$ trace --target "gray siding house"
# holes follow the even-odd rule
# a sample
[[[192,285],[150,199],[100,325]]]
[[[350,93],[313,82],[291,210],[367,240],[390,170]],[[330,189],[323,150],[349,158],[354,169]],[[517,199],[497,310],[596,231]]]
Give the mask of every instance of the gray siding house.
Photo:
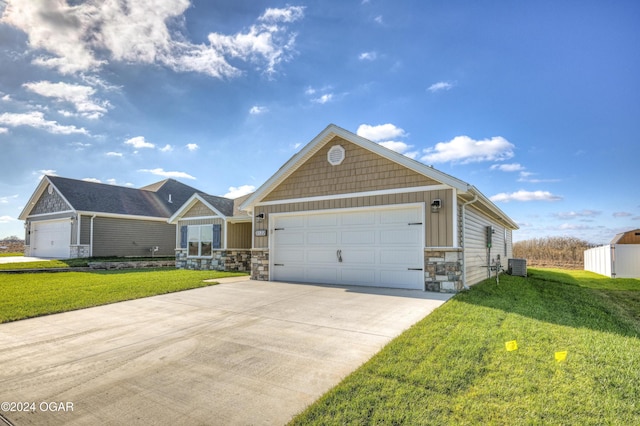
[[[44,176],[18,218],[25,221],[25,255],[49,258],[67,258],[113,256],[173,256],[175,252],[175,225],[166,222],[198,190],[172,179],[167,179],[139,189],[91,182],[55,176]]]

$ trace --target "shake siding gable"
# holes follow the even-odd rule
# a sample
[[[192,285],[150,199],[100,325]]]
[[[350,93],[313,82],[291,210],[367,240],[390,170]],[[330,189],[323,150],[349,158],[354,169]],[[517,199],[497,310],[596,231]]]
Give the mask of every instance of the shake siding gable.
[[[267,195],[262,201],[273,201],[299,198],[381,190],[389,190],[397,188],[407,188],[434,185],[439,185],[436,181],[350,142],[336,136],[324,146]],[[327,160],[327,152],[335,145],[341,145],[345,150],[345,157],[343,163],[333,167]]]
[[[191,208],[182,216],[183,218],[196,217],[203,217],[216,216],[218,215],[200,201],[197,201],[195,205]]]

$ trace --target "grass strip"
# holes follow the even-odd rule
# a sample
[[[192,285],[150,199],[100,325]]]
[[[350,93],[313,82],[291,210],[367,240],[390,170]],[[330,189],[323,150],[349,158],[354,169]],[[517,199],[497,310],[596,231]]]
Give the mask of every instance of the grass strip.
[[[215,279],[246,274],[229,272],[164,269],[145,269],[86,272],[67,272],[9,275],[0,275],[0,323],[95,306],[212,285],[214,283],[204,283],[204,279]]]
[[[487,280],[456,296],[394,340],[380,352],[292,421],[292,425],[439,424],[471,425],[482,424],[582,424],[640,424],[640,325],[637,301],[640,294],[640,280],[613,280],[578,271],[531,270],[528,278],[503,276],[498,286],[494,280]],[[507,351],[505,342],[517,341],[518,350]],[[556,361],[555,352],[567,351],[566,360]]]

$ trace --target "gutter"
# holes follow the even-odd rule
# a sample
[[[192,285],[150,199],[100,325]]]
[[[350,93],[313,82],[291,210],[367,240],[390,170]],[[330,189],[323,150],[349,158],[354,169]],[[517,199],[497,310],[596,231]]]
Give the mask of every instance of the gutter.
[[[97,214],[95,214],[91,217],[90,222],[90,257],[93,257],[93,253],[94,227],[94,219],[96,218]]]

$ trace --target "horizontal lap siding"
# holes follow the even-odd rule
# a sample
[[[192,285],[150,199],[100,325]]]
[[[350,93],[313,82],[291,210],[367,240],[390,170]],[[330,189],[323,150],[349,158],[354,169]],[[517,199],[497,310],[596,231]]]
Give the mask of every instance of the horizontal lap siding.
[[[501,259],[501,264],[506,268],[507,264],[507,260],[511,255],[511,231],[507,230],[507,242],[505,251],[505,227],[490,219],[483,215],[471,205],[465,208],[464,250],[464,263],[466,270],[466,285],[473,285],[489,277],[487,266],[491,259],[495,259],[499,253]],[[489,254],[486,244],[486,226],[493,226],[495,232],[492,239],[492,246]]]
[[[453,237],[452,198],[453,190],[439,190],[410,193],[386,194],[386,195],[304,202],[278,204],[278,205],[259,206],[255,207],[255,214],[265,213],[265,220],[256,223],[256,230],[269,229],[269,215],[276,213],[286,213],[349,208],[357,208],[415,203],[424,203],[426,219],[425,234],[426,247],[450,247],[454,245]],[[443,201],[443,207],[439,213],[431,213],[430,209],[431,201],[438,198]],[[255,248],[268,248],[268,237],[255,237]]]
[[[160,250],[153,255],[170,256],[174,255],[176,233],[175,226],[163,222],[97,217],[94,221],[93,256],[149,256],[151,247],[158,246]]]

